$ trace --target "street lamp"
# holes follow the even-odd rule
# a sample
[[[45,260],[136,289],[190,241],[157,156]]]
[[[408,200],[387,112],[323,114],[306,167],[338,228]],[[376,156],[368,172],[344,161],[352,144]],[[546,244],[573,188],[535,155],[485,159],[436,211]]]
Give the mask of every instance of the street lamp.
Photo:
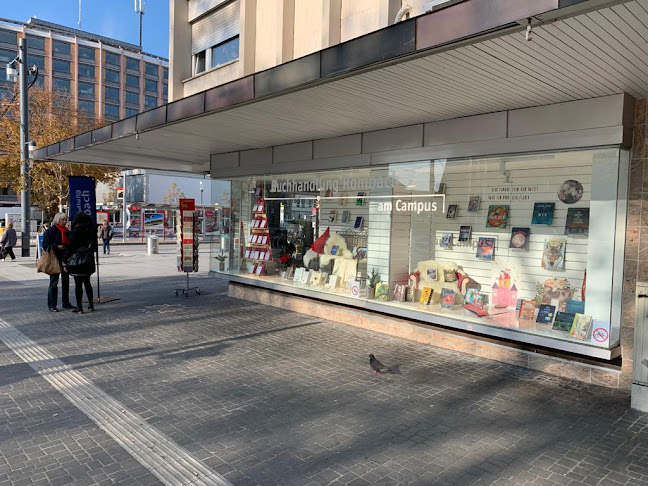
[[[6,65],[6,74],[7,80],[14,82],[19,79],[20,109],[20,152],[21,168],[20,172],[22,181],[21,200],[22,225],[21,240],[21,251],[22,257],[30,257],[30,196],[31,186],[30,163],[30,154],[34,151],[36,146],[33,142],[29,142],[28,117],[28,89],[38,80],[38,69],[35,65],[27,69],[27,38],[19,38],[19,55],[12,61]],[[29,74],[34,76],[33,82],[28,83]]]

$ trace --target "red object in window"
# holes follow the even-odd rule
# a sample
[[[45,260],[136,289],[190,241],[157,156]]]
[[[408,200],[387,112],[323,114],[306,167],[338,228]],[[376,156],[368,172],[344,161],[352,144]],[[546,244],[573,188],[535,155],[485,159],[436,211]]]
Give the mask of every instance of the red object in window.
[[[310,249],[319,254],[323,254],[324,253],[324,249],[326,242],[330,236],[330,227],[327,227],[326,231],[315,241],[311,247],[312,248]]]
[[[282,255],[279,260],[281,264],[285,264],[289,262],[291,259],[292,258],[291,255],[285,254],[286,255]]]

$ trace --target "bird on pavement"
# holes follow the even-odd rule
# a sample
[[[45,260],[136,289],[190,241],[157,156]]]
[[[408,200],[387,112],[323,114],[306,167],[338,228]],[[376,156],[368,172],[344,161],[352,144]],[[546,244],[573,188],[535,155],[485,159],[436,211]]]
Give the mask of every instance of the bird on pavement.
[[[392,371],[388,368],[377,359],[375,357],[372,353],[369,356],[369,363],[372,369],[374,374],[380,374],[383,372],[388,372]]]

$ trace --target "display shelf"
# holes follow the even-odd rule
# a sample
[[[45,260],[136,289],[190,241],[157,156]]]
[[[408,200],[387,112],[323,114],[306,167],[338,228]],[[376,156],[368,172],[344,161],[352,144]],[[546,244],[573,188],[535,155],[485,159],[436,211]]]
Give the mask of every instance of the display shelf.
[[[266,264],[272,261],[272,253],[270,236],[267,216],[265,212],[266,207],[266,203],[263,197],[263,188],[259,187],[255,193],[257,198],[252,207],[252,219],[250,223],[250,232],[244,255],[244,258],[253,262],[250,266],[250,274],[261,276],[266,274]]]
[[[586,342],[570,339],[568,335],[559,337],[552,331],[530,333],[528,329],[504,326],[478,318],[459,306],[452,310],[446,309],[442,310],[425,309],[425,313],[420,311],[426,306],[416,303],[403,303],[391,301],[381,301],[353,297],[343,288],[332,289],[299,283],[276,276],[266,276],[255,278],[251,275],[230,274],[229,279],[235,282],[317,299],[392,315],[479,334],[501,338],[528,344],[561,350],[567,352],[607,360],[614,359],[620,355],[620,347],[617,343],[608,348],[597,346]]]

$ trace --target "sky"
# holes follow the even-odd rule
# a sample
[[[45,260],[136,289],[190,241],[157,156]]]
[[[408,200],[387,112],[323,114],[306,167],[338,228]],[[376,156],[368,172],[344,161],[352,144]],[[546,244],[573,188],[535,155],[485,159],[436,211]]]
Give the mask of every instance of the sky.
[[[139,44],[139,15],[134,12],[134,0],[81,0],[81,30],[109,37],[137,45]],[[25,22],[31,17],[36,17],[42,20],[56,23],[73,28],[78,28],[79,0],[0,0],[0,17]],[[169,0],[147,0],[143,20],[143,51],[155,55],[168,58],[169,36]]]

